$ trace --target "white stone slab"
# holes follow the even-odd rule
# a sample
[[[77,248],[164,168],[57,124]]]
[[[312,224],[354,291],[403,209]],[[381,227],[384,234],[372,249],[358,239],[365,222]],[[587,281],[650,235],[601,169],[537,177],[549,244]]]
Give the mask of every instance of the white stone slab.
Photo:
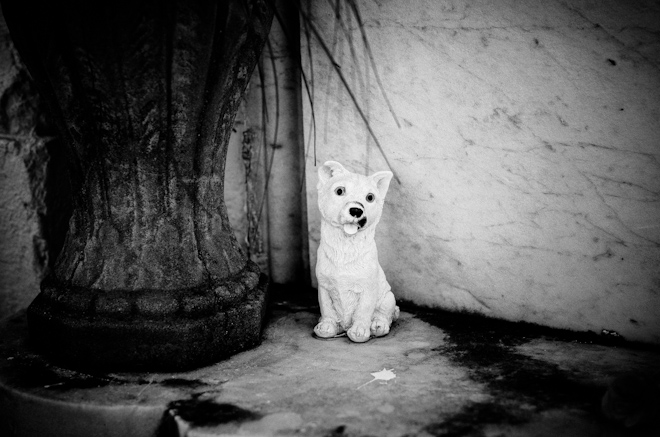
[[[388,169],[387,160],[401,182],[392,184],[377,235],[381,262],[397,298],[446,309],[475,311],[497,317],[578,330],[613,330],[630,340],[660,343],[660,47],[653,35],[660,30],[660,12],[649,2],[508,2],[460,1],[448,2],[360,2],[361,14],[379,72],[401,126],[396,125],[379,90],[355,21],[344,9],[339,23],[326,2],[313,2],[316,24],[376,132],[384,153],[379,151],[319,45],[314,42],[312,60],[304,59],[307,74],[313,78],[317,165],[331,158],[364,173]],[[311,144],[307,154],[307,176],[311,266],[315,265],[320,220],[316,206],[314,153]],[[310,124],[310,106],[306,105],[306,129]],[[312,131],[307,128],[306,139],[312,144]]]

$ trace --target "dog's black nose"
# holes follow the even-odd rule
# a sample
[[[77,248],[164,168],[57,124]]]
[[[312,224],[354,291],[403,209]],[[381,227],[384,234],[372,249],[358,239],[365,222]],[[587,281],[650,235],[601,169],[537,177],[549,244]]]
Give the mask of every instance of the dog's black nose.
[[[350,215],[357,218],[361,217],[363,212],[360,208],[358,208],[352,207],[354,208],[350,208],[349,211]]]

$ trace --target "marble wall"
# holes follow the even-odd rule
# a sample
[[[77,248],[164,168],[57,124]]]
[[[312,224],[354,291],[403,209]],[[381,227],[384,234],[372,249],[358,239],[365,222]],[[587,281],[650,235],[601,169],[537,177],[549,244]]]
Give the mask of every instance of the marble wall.
[[[381,262],[397,298],[443,309],[476,311],[490,316],[576,330],[615,331],[629,340],[660,343],[660,37],[660,5],[652,1],[576,1],[370,0],[359,3],[360,20],[343,0],[338,14],[329,7],[335,2],[312,2],[313,27],[306,28],[312,39],[302,37],[305,73],[311,86],[316,131],[312,130],[311,105],[305,101],[305,128],[311,266],[315,264],[320,222],[315,191],[317,166],[332,158],[363,174],[391,168],[400,181],[392,183],[377,236]],[[376,133],[378,144],[371,136],[318,40],[312,36],[317,30]],[[362,22],[369,44],[363,42],[358,21]],[[368,56],[371,52],[375,61],[376,75]]]

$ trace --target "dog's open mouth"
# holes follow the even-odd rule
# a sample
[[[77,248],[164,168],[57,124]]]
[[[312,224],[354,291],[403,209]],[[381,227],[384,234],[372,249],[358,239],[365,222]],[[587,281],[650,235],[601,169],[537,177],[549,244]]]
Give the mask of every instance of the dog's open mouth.
[[[358,230],[364,227],[367,223],[367,219],[368,218],[364,217],[361,219],[356,223],[347,223],[343,225],[344,232],[347,234],[352,235],[358,232]]]

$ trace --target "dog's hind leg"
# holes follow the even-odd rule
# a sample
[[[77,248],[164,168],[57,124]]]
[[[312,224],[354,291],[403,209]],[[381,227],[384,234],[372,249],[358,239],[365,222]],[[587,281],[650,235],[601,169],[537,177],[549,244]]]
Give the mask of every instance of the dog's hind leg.
[[[399,309],[396,304],[393,292],[389,291],[384,294],[374,313],[370,329],[372,335],[378,337],[386,335],[389,333],[392,321],[397,319],[399,315]]]

